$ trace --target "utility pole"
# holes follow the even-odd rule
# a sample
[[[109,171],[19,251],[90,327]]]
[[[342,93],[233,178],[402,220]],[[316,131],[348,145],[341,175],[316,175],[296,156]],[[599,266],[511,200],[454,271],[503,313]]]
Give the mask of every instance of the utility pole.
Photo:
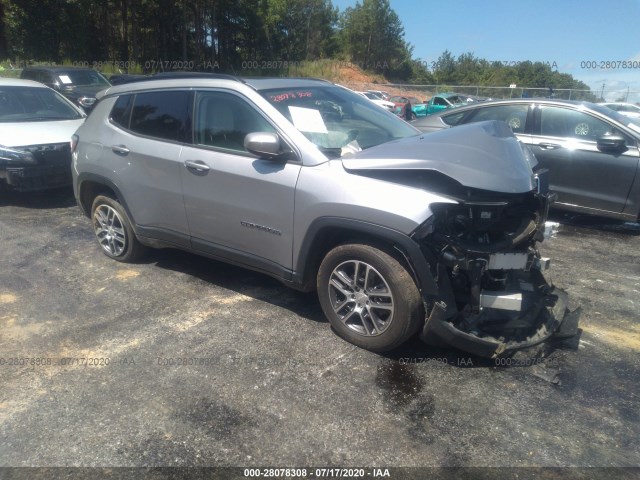
[[[601,100],[604,101],[603,92],[604,92],[605,84],[603,81],[601,92]]]

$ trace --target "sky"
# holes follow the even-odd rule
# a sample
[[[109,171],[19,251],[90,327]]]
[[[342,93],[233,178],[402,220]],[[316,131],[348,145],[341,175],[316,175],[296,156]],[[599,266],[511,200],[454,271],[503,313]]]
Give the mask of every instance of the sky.
[[[507,62],[538,61],[548,63],[562,73],[567,73],[589,85],[595,91],[600,92],[604,83],[605,99],[612,100],[628,90],[640,92],[640,0],[530,0],[526,1],[512,0],[390,0],[391,7],[398,15],[404,27],[406,41],[412,45],[414,58],[431,64],[447,49],[456,57],[462,53],[471,52],[478,58]],[[356,0],[331,0],[341,11],[356,4]],[[617,61],[635,61],[635,68],[617,68]],[[615,62],[616,68],[599,68],[602,62]],[[629,101],[640,101],[640,93],[629,97]]]

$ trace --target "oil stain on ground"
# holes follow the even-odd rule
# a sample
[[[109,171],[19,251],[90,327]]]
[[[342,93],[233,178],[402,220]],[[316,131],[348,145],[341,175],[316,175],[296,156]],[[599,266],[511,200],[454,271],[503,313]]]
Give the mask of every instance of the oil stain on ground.
[[[225,404],[205,398],[201,398],[185,408],[181,411],[180,416],[184,419],[203,430],[210,436],[220,439],[230,435],[239,428],[246,426],[255,426],[255,422],[250,418],[239,411]]]
[[[382,389],[385,400],[393,410],[397,411],[408,405],[418,396],[423,386],[421,379],[414,372],[415,366],[403,364],[394,361],[390,362],[386,361],[377,367],[376,381],[376,385]]]

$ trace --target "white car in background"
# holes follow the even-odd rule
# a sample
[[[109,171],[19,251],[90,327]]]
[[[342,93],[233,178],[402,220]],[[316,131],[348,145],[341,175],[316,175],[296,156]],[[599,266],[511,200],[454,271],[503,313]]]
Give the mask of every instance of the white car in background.
[[[31,191],[61,187],[71,184],[71,137],[86,118],[85,113],[56,91],[35,81],[7,78],[0,78],[0,190]]]
[[[373,93],[371,92],[365,92],[359,91],[361,92],[355,92],[367,98],[374,103],[392,112],[394,111],[395,105],[394,103],[389,101],[383,100]]]
[[[602,103],[602,105],[607,107],[620,113],[621,114],[631,118],[640,118],[640,107],[636,105],[628,103],[618,102],[611,102],[607,103]]]

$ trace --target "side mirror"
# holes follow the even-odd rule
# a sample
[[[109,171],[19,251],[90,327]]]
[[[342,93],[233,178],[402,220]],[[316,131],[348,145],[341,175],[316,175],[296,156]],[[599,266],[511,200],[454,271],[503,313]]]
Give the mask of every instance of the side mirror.
[[[277,159],[282,157],[286,154],[291,152],[287,147],[284,151],[279,137],[277,134],[269,132],[254,132],[246,135],[244,141],[244,146],[249,152],[262,158],[273,159]]]
[[[604,136],[597,139],[597,147],[600,151],[607,152],[622,152],[627,150],[626,144],[626,140],[622,137],[617,135],[611,136]]]

